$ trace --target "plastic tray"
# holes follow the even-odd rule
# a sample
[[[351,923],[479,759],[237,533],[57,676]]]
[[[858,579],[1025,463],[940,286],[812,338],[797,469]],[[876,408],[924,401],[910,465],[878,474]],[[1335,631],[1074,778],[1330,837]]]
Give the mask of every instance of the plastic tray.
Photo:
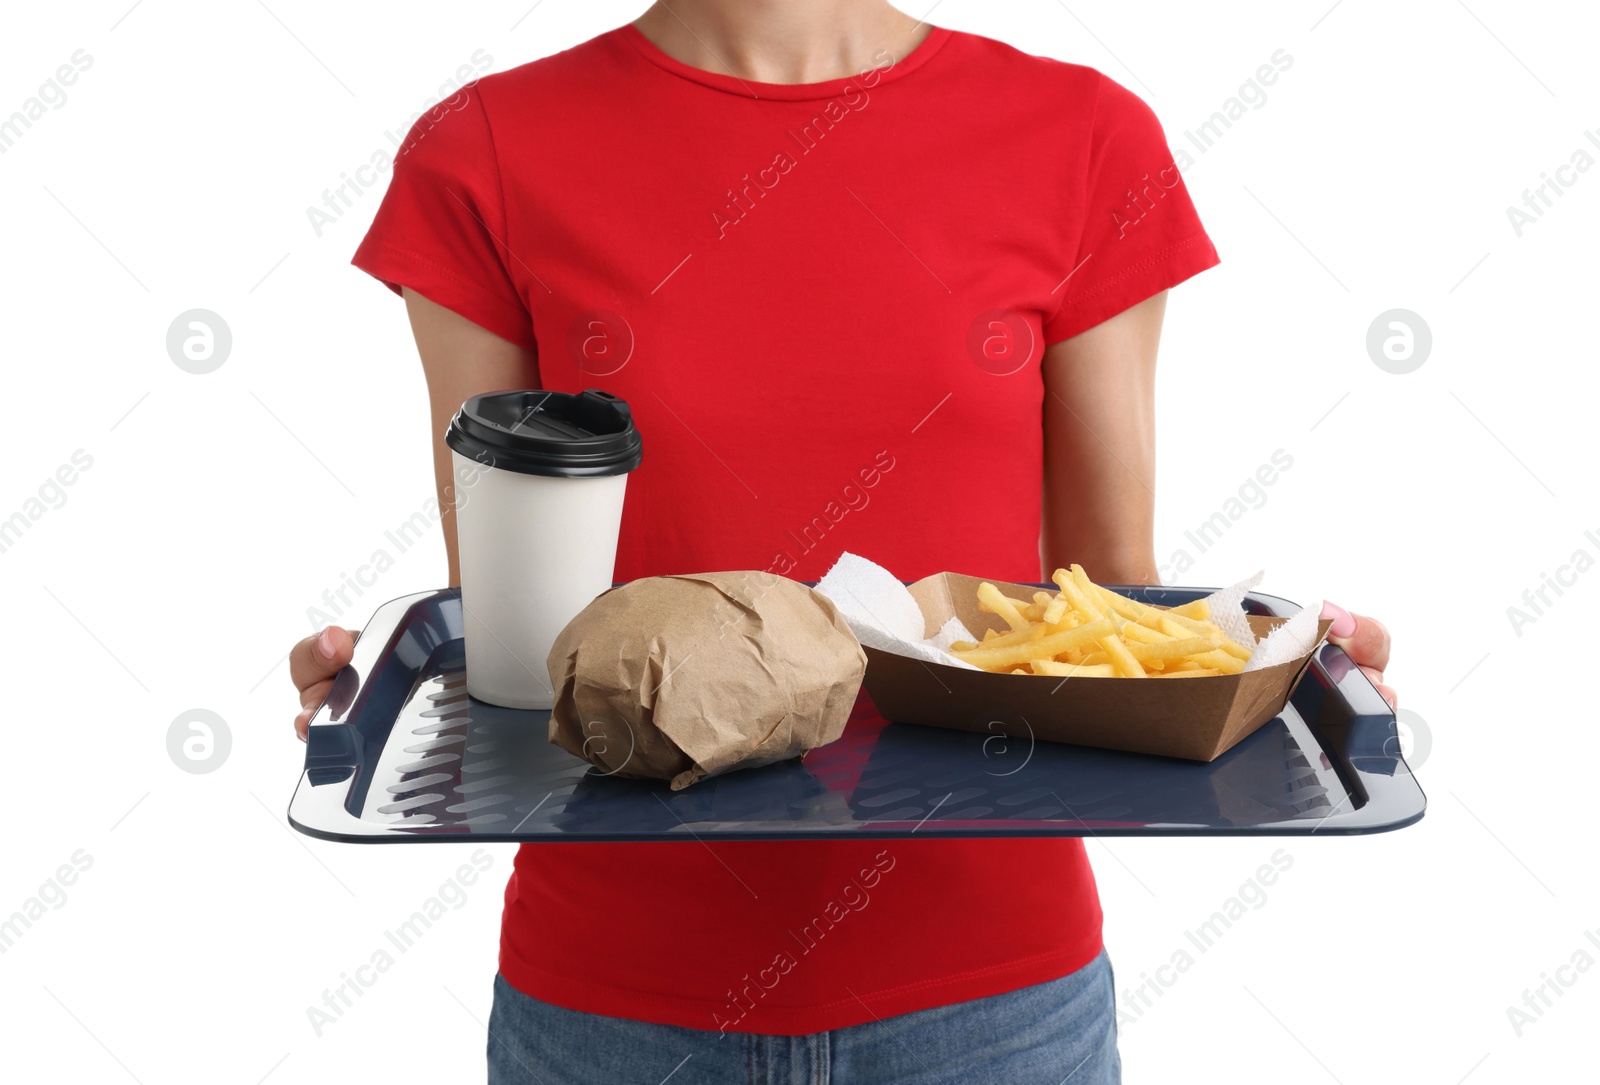
[[[1400,754],[1395,717],[1362,672],[1334,645],[1320,647],[1283,713],[1210,764],[884,721],[863,690],[842,738],[795,761],[713,777],[675,794],[662,782],[610,777],[547,741],[548,712],[503,709],[472,700],[466,695],[459,590],[450,589],[402,597],[380,607],[357,642],[353,658],[310,723],[305,767],[288,809],[291,826],[316,838],[359,843],[450,841],[638,841],[684,836],[730,839],[800,839],[900,837],[1361,834],[1402,828],[1422,818],[1426,799]],[[1171,607],[1209,593],[1210,588],[1116,588],[1137,599]],[[1285,600],[1253,592],[1244,603],[1251,613],[1288,616],[1300,608]]]

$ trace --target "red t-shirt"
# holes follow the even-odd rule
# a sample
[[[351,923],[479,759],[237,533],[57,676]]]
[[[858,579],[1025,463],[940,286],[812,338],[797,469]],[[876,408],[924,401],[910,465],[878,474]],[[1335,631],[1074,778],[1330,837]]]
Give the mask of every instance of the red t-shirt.
[[[644,461],[628,482],[616,577],[751,568],[815,581],[846,548],[909,580],[945,569],[1019,582],[1040,579],[1043,346],[1071,337],[1217,262],[1151,109],[1097,70],[1026,55],[992,40],[936,27],[917,47],[853,78],[809,85],[763,85],[687,67],[627,25],[562,53],[480,80],[417,122],[395,160],[388,192],[353,262],[397,290],[403,284],[513,342],[537,350],[542,386],[567,392],[598,386],[629,401],[644,438]],[[1100,951],[1100,907],[1084,848],[1077,839],[718,842],[523,845],[506,892],[500,970],[519,991],[573,1009],[704,1029],[803,1034],[993,994],[1061,977]],[[802,955],[793,935],[861,894],[870,896]]]

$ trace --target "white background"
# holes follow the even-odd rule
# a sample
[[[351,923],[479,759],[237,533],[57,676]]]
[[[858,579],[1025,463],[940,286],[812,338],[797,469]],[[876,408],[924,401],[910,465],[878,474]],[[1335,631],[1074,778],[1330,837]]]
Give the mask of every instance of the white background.
[[[0,39],[0,117],[15,109],[79,48],[94,58],[67,96],[1,155],[5,386],[0,518],[17,511],[79,448],[94,463],[0,560],[5,612],[8,831],[0,874],[0,918],[17,908],[81,848],[93,864],[0,958],[1,1075],[13,1080],[342,1083],[359,1074],[444,1082],[479,1079],[509,845],[490,847],[491,872],[320,1039],[305,1014],[468,858],[464,847],[363,848],[315,842],[288,831],[283,813],[302,758],[284,652],[310,629],[306,611],[431,495],[424,386],[399,301],[347,263],[380,197],[374,188],[318,239],[304,214],[482,48],[498,71],[567,47],[636,16],[640,3],[326,4],[117,2],[8,6]],[[1595,718],[1591,690],[1600,572],[1588,572],[1519,636],[1505,612],[1600,530],[1593,478],[1594,262],[1600,169],[1589,172],[1518,238],[1505,212],[1600,129],[1592,9],[1501,0],[1212,4],[945,0],[931,20],[1102,69],[1152,102],[1175,148],[1279,48],[1294,65],[1186,174],[1224,263],[1173,292],[1162,356],[1159,549],[1162,560],[1280,447],[1294,465],[1183,580],[1215,585],[1266,567],[1267,589],[1296,600],[1328,597],[1386,620],[1397,642],[1390,678],[1432,742],[1420,774],[1431,808],[1416,828],[1364,839],[1091,842],[1120,987],[1159,965],[1280,846],[1294,861],[1267,897],[1122,1034],[1127,1080],[1473,1083],[1589,1080],[1600,968],[1586,973],[1518,1037],[1506,1010],[1573,956],[1600,922],[1600,882],[1593,865]],[[232,355],[209,376],[180,371],[165,350],[167,325],[190,308],[214,309],[233,329]],[[1408,376],[1380,371],[1364,346],[1369,323],[1390,308],[1413,309],[1432,327],[1433,353]],[[209,775],[179,771],[165,739],[174,717],[195,707],[220,713],[231,731],[231,754]],[[346,619],[359,627],[377,602],[445,582],[443,547],[435,538],[403,555]]]

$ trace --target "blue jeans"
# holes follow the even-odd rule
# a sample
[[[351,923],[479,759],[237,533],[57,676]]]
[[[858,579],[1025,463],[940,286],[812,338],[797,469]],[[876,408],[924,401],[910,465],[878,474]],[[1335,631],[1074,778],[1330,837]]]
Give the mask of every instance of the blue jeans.
[[[497,974],[488,1043],[488,1085],[890,1085],[1117,1085],[1120,1081],[1112,970],[1104,951],[1093,962],[1060,979],[972,1001],[899,1015],[837,1030],[802,1036],[729,1033],[634,1021],[570,1010],[527,997]]]

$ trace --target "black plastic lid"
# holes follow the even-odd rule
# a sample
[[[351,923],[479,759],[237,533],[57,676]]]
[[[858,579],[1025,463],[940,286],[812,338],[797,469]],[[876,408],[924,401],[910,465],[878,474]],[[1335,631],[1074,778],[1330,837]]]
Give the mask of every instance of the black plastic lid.
[[[537,390],[504,391],[480,394],[467,399],[450,422],[445,439],[451,449],[482,464],[519,473],[557,477],[593,477],[625,474],[640,465],[643,445],[625,401],[595,388],[576,394]]]

